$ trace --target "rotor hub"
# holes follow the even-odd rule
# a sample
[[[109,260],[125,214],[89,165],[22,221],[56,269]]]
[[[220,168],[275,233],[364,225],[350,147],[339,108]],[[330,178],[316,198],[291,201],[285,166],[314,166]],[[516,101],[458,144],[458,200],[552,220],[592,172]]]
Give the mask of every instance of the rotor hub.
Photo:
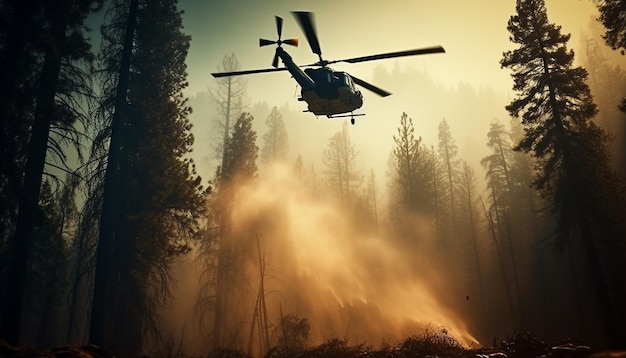
[[[285,44],[297,47],[298,45],[298,38],[292,38],[284,40],[281,39],[282,35],[282,28],[283,20],[280,16],[276,16],[276,27],[278,36],[277,40],[269,40],[261,38],[259,41],[259,46],[261,47],[274,44],[277,45],[277,49],[282,48],[282,44]],[[276,68],[278,67],[278,49],[272,61],[272,66]]]

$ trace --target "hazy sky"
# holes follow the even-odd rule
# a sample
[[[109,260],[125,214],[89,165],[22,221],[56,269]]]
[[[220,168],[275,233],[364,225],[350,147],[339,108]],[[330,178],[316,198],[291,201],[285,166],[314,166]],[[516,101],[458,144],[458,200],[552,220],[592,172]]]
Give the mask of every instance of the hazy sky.
[[[188,59],[191,93],[200,91],[213,83],[209,73],[216,71],[224,55],[235,53],[243,69],[269,67],[274,53],[272,47],[258,48],[258,37],[275,39],[274,15],[285,18],[283,37],[298,37],[302,40],[298,49],[288,49],[297,63],[309,63],[316,60],[290,11],[310,11],[315,12],[318,34],[325,59],[336,59],[436,45],[444,46],[448,54],[377,61],[369,63],[334,65],[361,74],[366,78],[374,65],[392,66],[396,64],[428,69],[432,76],[443,83],[453,85],[463,80],[476,85],[486,84],[500,90],[508,90],[511,86],[509,72],[500,69],[499,62],[502,52],[510,48],[506,26],[508,20],[515,10],[515,0],[481,0],[473,1],[457,0],[435,1],[427,0],[397,1],[341,1],[263,0],[210,1],[180,0],[180,7],[186,11],[184,18],[185,32],[192,35],[192,45]],[[572,33],[571,43],[578,44],[578,32],[587,26],[590,19],[598,16],[592,1],[582,0],[547,0],[549,20],[563,26],[563,32]],[[268,75],[272,81],[290,77],[285,73],[248,76],[251,96],[261,99],[271,96],[256,83],[266,84]],[[293,86],[283,89],[282,93],[273,93],[279,98],[289,99],[293,91]]]
[[[486,135],[490,121],[496,118],[506,123],[510,119],[504,107],[513,98],[511,72],[500,68],[502,53],[513,48],[506,27],[508,19],[515,13],[515,0],[379,1],[337,1],[267,0],[211,1],[181,0],[179,5],[184,11],[184,31],[193,37],[188,58],[189,96],[217,85],[209,73],[218,71],[224,55],[234,53],[243,69],[269,68],[275,51],[271,46],[259,48],[258,38],[276,39],[274,15],[284,17],[283,38],[296,37],[301,39],[299,48],[285,47],[297,63],[305,64],[317,61],[290,11],[313,11],[324,59],[331,60],[439,45],[446,49],[446,53],[391,59],[354,64],[338,63],[331,66],[338,70],[344,70],[391,92],[393,96],[381,98],[364,89],[364,105],[360,112],[367,114],[351,129],[350,136],[360,153],[361,166],[366,171],[374,167],[382,185],[400,116],[404,110],[414,119],[417,135],[423,137],[426,145],[436,147],[437,124],[444,118],[450,123],[452,134],[459,146],[460,157],[475,167],[486,153]],[[292,161],[297,154],[302,154],[306,164],[318,160],[330,136],[341,128],[341,121],[317,120],[310,113],[298,120],[294,117],[307,108],[306,104],[295,99],[300,90],[287,72],[246,76],[248,97],[251,105],[262,103],[280,108],[290,136]],[[561,26],[564,33],[571,33],[570,48],[576,48],[581,42],[581,34],[598,15],[593,2],[585,0],[546,0],[549,20]],[[196,107],[193,119],[197,143],[206,143],[209,129],[205,122],[211,115]],[[260,147],[266,113],[252,113],[257,120]],[[209,149],[202,147],[195,154],[208,153]],[[473,90],[482,93],[475,101]]]

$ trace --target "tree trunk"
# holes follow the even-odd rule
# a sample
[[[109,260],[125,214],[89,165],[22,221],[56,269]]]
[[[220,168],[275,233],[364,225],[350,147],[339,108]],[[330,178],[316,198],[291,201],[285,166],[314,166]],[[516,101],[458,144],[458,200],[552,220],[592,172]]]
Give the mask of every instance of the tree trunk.
[[[120,70],[116,95],[115,110],[112,121],[111,137],[104,188],[99,238],[96,256],[96,264],[89,339],[90,343],[101,345],[105,344],[105,331],[107,300],[111,282],[110,263],[112,259],[114,247],[116,195],[118,180],[118,169],[124,118],[127,104],[127,99],[126,101],[133,44],[134,30],[137,22],[138,0],[131,0],[130,5],[122,55],[120,65]]]
[[[506,270],[502,256],[500,246],[498,242],[498,234],[496,231],[495,225],[490,210],[488,212],[483,202],[483,208],[488,221],[491,234],[493,238],[499,263],[505,286],[505,290],[507,295],[513,328],[517,330],[517,321],[516,317],[517,315],[513,301],[513,296],[511,292],[510,286],[506,272]],[[498,206],[496,201],[495,190],[493,184],[493,179],[491,179],[492,183],[491,187],[492,195],[494,199],[494,205],[496,212],[496,219],[499,220],[498,215]],[[498,232],[502,232],[501,231],[498,227]]]
[[[471,236],[474,256],[474,260],[476,264],[478,278],[481,306],[482,313],[481,317],[482,321],[482,328],[484,332],[487,332],[487,310],[485,304],[483,278],[483,276],[479,256],[478,246],[476,234],[476,227],[475,223],[473,202],[470,182],[471,178],[469,174],[469,170],[467,166],[465,168],[467,197],[467,201],[469,217]]]
[[[221,171],[222,175],[227,164],[226,162],[228,158],[226,153],[229,145],[230,135],[230,125],[231,99],[232,93],[231,95],[232,78],[228,77],[227,104],[224,129],[224,133],[222,153],[222,164]]]
[[[6,41],[3,53],[4,60],[0,65],[0,107],[2,111],[0,115],[0,172],[6,181],[6,192],[10,193],[12,200],[0,200],[0,209],[2,213],[11,213],[10,221],[16,220],[16,208],[22,180],[21,164],[22,160],[20,146],[27,141],[22,128],[26,126],[25,105],[26,99],[23,91],[17,91],[20,73],[24,72],[23,68],[31,65],[28,60],[28,45],[32,40],[31,32],[37,27],[32,24],[36,21],[32,15],[32,11],[39,6],[32,1],[24,0],[15,0],[11,1],[4,1],[3,7],[9,8],[12,4],[14,8],[12,19],[13,23],[6,33]],[[13,234],[9,227],[2,227],[2,233],[9,236]]]
[[[218,255],[215,305],[215,309],[213,331],[213,349],[219,348],[223,348],[223,329],[227,322],[228,302],[230,290],[228,279],[230,269],[232,269],[230,259],[232,248],[229,244],[230,236],[229,223],[226,217],[228,215],[223,215],[221,221]]]
[[[38,205],[45,162],[50,126],[54,110],[54,103],[56,94],[61,63],[61,53],[56,44],[64,42],[65,33],[67,26],[67,17],[61,15],[64,11],[62,7],[58,7],[53,10],[51,34],[53,39],[46,49],[36,108],[24,177],[24,181],[19,196],[19,209],[11,262],[9,267],[3,313],[3,318],[1,336],[10,343],[17,344],[20,336],[21,318],[25,286],[25,280],[31,248],[33,228],[38,220]]]
[[[613,302],[611,298],[605,274],[593,234],[588,221],[584,214],[581,214],[579,225],[583,247],[590,269],[592,285],[594,290],[595,297],[601,314],[601,318],[604,325],[605,333],[609,343],[612,348],[623,348],[625,344],[623,338],[622,333],[623,329],[614,315]]]

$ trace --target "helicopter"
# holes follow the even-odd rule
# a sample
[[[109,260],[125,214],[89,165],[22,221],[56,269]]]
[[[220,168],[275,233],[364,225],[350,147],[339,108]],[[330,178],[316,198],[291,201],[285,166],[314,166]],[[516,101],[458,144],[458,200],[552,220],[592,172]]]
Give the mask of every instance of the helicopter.
[[[382,97],[388,97],[391,93],[345,72],[333,70],[328,65],[340,62],[353,63],[408,56],[438,53],[445,53],[444,47],[439,46],[364,56],[338,60],[326,60],[322,57],[322,53],[314,23],[313,13],[301,11],[292,12],[303,31],[313,53],[319,57],[317,62],[300,66],[296,64],[290,54],[284,49],[282,45],[298,46],[299,42],[298,38],[282,39],[283,18],[275,15],[276,28],[278,36],[277,40],[259,39],[259,46],[276,45],[275,54],[272,61],[272,68],[212,73],[214,78],[283,71],[288,71],[302,89],[298,100],[307,103],[308,109],[303,112],[310,112],[317,116],[323,115],[329,118],[351,117],[351,123],[355,124],[355,117],[364,115],[353,112],[363,106],[363,97],[356,85],[364,88]],[[285,67],[278,67],[279,57]]]

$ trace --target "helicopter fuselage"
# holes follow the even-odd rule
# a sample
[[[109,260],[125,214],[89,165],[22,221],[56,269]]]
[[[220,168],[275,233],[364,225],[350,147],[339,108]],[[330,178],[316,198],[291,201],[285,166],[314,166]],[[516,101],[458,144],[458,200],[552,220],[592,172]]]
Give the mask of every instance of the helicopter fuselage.
[[[259,46],[276,45],[275,52],[272,62],[272,68],[266,68],[238,71],[211,73],[215,78],[283,71],[288,71],[301,87],[299,101],[307,102],[308,108],[305,112],[310,112],[316,115],[324,115],[330,118],[349,117],[354,125],[354,117],[365,115],[361,113],[357,114],[353,112],[363,106],[363,96],[356,86],[364,88],[382,97],[390,96],[391,93],[348,73],[331,69],[327,65],[339,62],[348,63],[356,63],[393,58],[446,52],[443,47],[439,46],[376,54],[331,61],[323,59],[322,52],[313,21],[313,13],[302,11],[292,12],[304,33],[311,49],[312,53],[318,55],[319,61],[308,65],[298,66],[287,52],[283,49],[282,45],[298,46],[298,38],[282,39],[283,18],[276,16],[276,27],[278,38],[274,40],[259,38]],[[279,58],[283,63],[285,67],[279,67]]]
[[[332,116],[352,112],[363,105],[363,98],[361,92],[356,88],[352,79],[347,73],[333,70],[325,66],[318,68],[307,68],[303,71],[298,65],[296,65],[290,55],[283,48],[277,47],[277,55],[280,57],[286,68],[301,87],[301,97],[297,99],[308,103],[308,111],[318,115]]]

